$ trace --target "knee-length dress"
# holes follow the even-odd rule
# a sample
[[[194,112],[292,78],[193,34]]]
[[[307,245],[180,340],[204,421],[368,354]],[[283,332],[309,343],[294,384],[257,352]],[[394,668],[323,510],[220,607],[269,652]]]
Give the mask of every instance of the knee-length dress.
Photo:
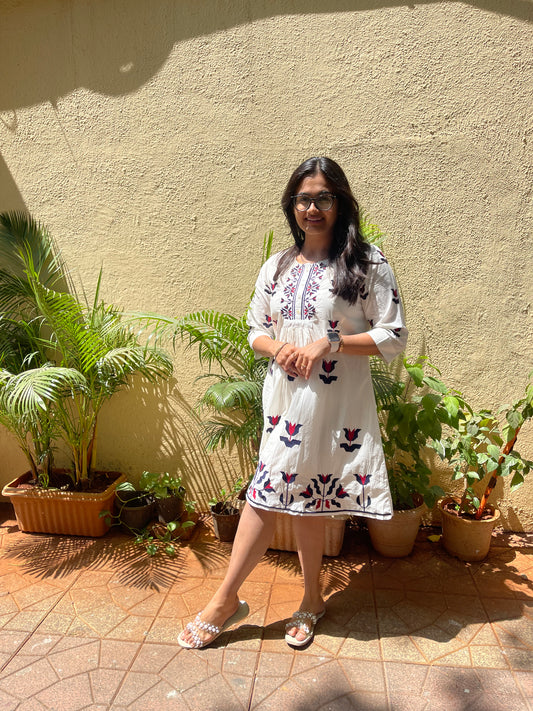
[[[263,390],[264,425],[257,469],[247,492],[247,500],[254,507],[300,515],[356,515],[385,519],[392,517],[392,505],[382,447],[368,357],[340,353],[328,354],[314,366],[309,379],[290,376],[271,358]],[[364,284],[354,305],[332,294],[333,269],[327,261],[301,264],[296,261],[274,282],[274,276],[281,253],[270,258],[261,269],[248,315],[250,345],[261,335],[303,346],[325,336],[329,330],[344,335],[368,332],[378,347],[381,357],[389,362],[405,348],[407,331],[395,277],[383,253],[372,245],[371,261]]]

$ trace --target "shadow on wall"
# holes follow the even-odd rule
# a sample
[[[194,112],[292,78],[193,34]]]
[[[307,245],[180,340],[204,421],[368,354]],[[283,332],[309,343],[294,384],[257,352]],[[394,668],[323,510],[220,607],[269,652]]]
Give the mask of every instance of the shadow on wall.
[[[178,4],[173,0],[97,0],[82,3],[70,0],[9,0],[0,8],[0,37],[3,63],[0,111],[10,111],[48,101],[55,104],[59,98],[81,87],[113,96],[132,92],[156,74],[164,64],[174,44],[192,37],[204,35],[269,17],[287,14],[310,14],[363,11],[409,6],[414,12],[418,6],[440,4],[440,0],[301,0],[288,1],[276,0],[268,3],[240,2],[227,2],[224,12],[220,11],[221,3],[216,0],[184,0]],[[468,4],[481,10],[512,16],[524,21],[533,22],[533,8],[530,0],[451,0],[455,3]]]
[[[26,206],[14,180],[12,175],[1,154],[0,155],[0,212],[11,210],[26,210]]]

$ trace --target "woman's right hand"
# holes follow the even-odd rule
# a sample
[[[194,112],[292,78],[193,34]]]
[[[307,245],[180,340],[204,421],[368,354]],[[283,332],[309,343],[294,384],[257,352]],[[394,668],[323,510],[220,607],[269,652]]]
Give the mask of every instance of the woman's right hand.
[[[286,343],[278,352],[274,359],[277,364],[289,375],[296,378],[298,375],[294,361],[291,356],[297,348],[292,344]]]

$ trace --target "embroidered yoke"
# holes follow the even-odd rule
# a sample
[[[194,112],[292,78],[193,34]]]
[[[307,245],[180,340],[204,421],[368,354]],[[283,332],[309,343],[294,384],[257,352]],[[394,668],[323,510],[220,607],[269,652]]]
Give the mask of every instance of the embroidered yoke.
[[[341,352],[328,355],[314,367],[309,380],[289,376],[271,359],[263,390],[264,426],[257,469],[247,493],[249,503],[258,508],[308,515],[357,515],[386,519],[392,517],[392,508],[370,373],[368,356],[347,355]],[[328,261],[306,264],[295,262],[275,283],[274,276],[281,253],[270,258],[261,268],[248,317],[250,345],[261,334],[302,346],[321,338],[330,330],[346,335],[368,331],[387,363],[406,348],[407,332],[395,278],[382,252],[372,246],[371,256],[372,262],[355,306],[332,294],[333,270]]]

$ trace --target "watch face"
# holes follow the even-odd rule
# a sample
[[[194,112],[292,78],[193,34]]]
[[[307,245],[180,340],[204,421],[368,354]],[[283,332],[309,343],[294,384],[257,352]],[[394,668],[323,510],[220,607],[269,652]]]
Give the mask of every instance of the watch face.
[[[328,332],[327,337],[329,342],[332,343],[339,343],[340,341],[340,336],[338,333],[334,332]]]

